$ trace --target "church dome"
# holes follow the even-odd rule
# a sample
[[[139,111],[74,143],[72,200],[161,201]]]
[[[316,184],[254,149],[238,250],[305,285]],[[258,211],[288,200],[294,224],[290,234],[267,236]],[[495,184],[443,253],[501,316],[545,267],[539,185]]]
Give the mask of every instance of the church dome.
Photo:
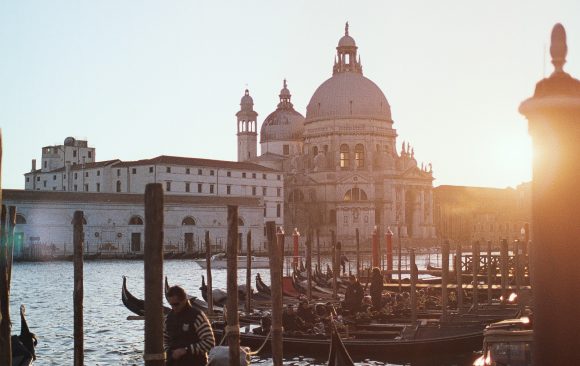
[[[241,99],[240,106],[241,106],[241,110],[253,110],[253,104],[254,106],[253,98],[249,95],[249,91],[250,90],[246,89],[244,95]]]
[[[352,37],[348,35],[345,35],[339,40],[338,47],[356,47],[356,45],[355,41]]]
[[[391,115],[390,106],[385,96],[379,87],[373,82],[360,73],[352,72],[338,72],[319,86],[313,95],[307,107],[306,116],[307,120],[314,120],[330,118],[371,118],[380,120],[391,121]]]
[[[261,127],[260,134],[260,143],[275,141],[279,141],[298,140],[302,139],[304,130],[304,117],[298,112],[294,110],[293,105],[290,101],[291,95],[287,87],[286,80],[284,80],[284,84],[279,96],[280,100],[276,110],[266,117]]]

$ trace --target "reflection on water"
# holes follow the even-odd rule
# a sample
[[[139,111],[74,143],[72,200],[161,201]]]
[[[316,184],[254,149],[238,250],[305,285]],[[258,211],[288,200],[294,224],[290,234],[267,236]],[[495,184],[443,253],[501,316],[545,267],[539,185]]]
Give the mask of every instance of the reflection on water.
[[[144,289],[143,261],[99,261],[84,263],[84,330],[85,364],[90,365],[143,365],[142,357],[144,322],[126,320],[130,313],[122,304],[120,295],[123,275],[128,276],[128,288],[138,297],[143,298]],[[37,365],[65,365],[73,363],[73,262],[47,262],[45,263],[15,263],[13,268],[11,294],[11,311],[13,323],[13,333],[19,333],[20,323],[17,318],[20,304],[26,304],[28,322],[31,329],[39,337]],[[190,260],[174,260],[165,262],[164,273],[168,276],[170,284],[178,284],[184,287],[189,294],[200,297],[199,287],[204,270]],[[284,363],[290,365],[322,365],[324,361],[305,358],[291,358]],[[214,287],[226,288],[226,270],[216,270],[213,275]],[[261,269],[253,271],[261,273],[265,283],[269,283],[269,269]],[[271,359],[255,357],[253,363],[265,365],[271,364]],[[245,281],[245,270],[239,270],[238,277],[240,283]],[[380,362],[366,362],[361,364],[385,364]]]

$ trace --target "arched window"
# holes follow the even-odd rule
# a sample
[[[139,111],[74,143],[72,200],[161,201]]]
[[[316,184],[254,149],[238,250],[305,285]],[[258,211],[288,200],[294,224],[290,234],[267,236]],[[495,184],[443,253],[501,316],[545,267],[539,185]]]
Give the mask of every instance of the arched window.
[[[352,188],[345,193],[344,197],[344,201],[364,201],[368,200],[366,193],[364,190],[357,188]]]
[[[135,215],[131,217],[129,221],[129,225],[143,225],[143,219],[139,216]]]
[[[328,220],[330,224],[336,224],[336,211],[333,209],[332,208],[329,212],[329,216]]]
[[[20,214],[16,214],[16,224],[25,224],[27,223],[25,218],[24,216]]]
[[[242,218],[240,217],[238,217],[238,226],[244,226],[244,222]]]
[[[300,202],[304,201],[304,196],[301,190],[297,189],[296,189],[291,192],[290,193],[288,200],[288,201],[292,203],[296,202]]]
[[[364,146],[361,144],[357,144],[355,147],[355,163],[357,168],[363,168],[364,166],[364,158],[365,160],[364,153]]]
[[[121,192],[121,181],[118,180],[116,183],[116,192]]]
[[[318,148],[319,147],[315,146],[313,148],[313,156],[317,156],[318,154]]]
[[[182,221],[182,225],[192,225],[190,226],[196,225],[196,223],[195,219],[189,216],[187,217],[185,217]]]
[[[349,153],[349,149],[348,145],[344,144],[340,146],[340,167],[343,168],[349,168],[350,160]]]

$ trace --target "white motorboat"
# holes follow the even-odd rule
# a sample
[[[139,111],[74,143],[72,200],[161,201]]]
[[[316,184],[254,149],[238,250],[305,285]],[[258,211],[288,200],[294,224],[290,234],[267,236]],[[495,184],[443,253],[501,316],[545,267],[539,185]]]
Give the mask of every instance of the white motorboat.
[[[225,253],[220,253],[213,255],[210,259],[212,269],[227,269],[227,258]],[[269,268],[269,257],[261,257],[251,256],[251,268]],[[247,269],[247,256],[237,256],[237,269]],[[206,267],[206,259],[198,259],[194,261],[201,267],[205,269]]]

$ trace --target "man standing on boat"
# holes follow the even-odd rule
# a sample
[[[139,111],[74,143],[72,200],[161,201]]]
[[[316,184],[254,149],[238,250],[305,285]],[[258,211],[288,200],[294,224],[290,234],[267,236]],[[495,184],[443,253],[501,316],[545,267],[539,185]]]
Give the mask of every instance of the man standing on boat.
[[[355,275],[351,274],[349,277],[349,284],[346,290],[345,295],[345,306],[350,312],[353,315],[360,311],[361,306],[364,295],[364,290],[362,286]]]
[[[206,365],[208,361],[207,356],[210,349],[214,346],[215,342],[213,332],[210,324],[207,318],[203,312],[192,307],[187,299],[185,291],[180,286],[171,286],[167,293],[167,298],[172,308],[167,317],[165,322],[164,343],[164,348],[167,355],[167,366],[183,366]]]

